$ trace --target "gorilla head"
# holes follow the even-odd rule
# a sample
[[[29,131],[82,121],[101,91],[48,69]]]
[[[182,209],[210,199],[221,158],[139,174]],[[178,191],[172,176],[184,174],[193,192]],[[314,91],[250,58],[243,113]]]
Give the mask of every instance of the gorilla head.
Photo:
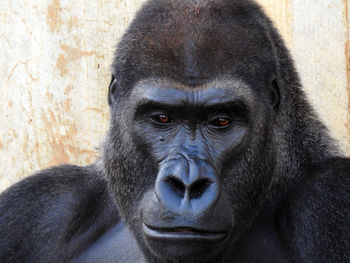
[[[289,185],[304,173],[312,162],[321,161],[336,151],[324,127],[314,116],[301,90],[298,78],[288,53],[281,39],[270,21],[256,4],[248,0],[154,0],[148,2],[139,12],[119,44],[112,67],[113,75],[109,91],[109,100],[111,112],[111,127],[104,146],[104,170],[122,218],[134,234],[141,248],[150,262],[204,262],[215,258],[215,262],[228,261],[248,234],[268,203],[275,207],[280,193],[284,193]]]

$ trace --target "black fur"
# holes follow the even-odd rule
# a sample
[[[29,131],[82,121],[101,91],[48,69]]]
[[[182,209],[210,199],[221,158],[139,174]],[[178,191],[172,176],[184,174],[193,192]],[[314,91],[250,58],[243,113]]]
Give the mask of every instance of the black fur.
[[[82,252],[83,248],[89,246],[93,243],[106,231],[116,224],[120,220],[114,204],[107,191],[105,180],[99,176],[100,172],[96,165],[85,167],[66,165],[41,171],[35,175],[25,179],[1,194],[0,211],[0,262],[67,262],[72,258]]]
[[[119,44],[112,67],[112,77],[108,97],[111,113],[110,129],[103,146],[102,161],[89,167],[62,166],[43,171],[16,184],[0,195],[0,262],[164,262],[168,263],[195,262],[346,262],[350,260],[350,161],[342,156],[324,126],[315,115],[306,99],[291,58],[277,31],[258,5],[249,0],[150,0],[139,12]],[[242,102],[230,109],[235,112],[231,128],[224,132],[212,127],[216,120],[190,126],[203,116],[213,113],[192,102],[159,114],[186,120],[180,125],[176,121],[165,126],[157,120],[159,108],[143,105],[145,96],[166,101],[182,94],[187,98],[194,94],[208,98],[224,97],[226,91]],[[225,241],[214,243],[191,241],[188,246],[165,239],[163,243],[146,236],[142,225],[149,222],[167,227],[186,223],[201,230],[225,230]],[[187,166],[204,170],[204,183],[197,181],[197,196],[189,201],[195,205],[202,195],[213,202],[208,204],[197,203],[201,209],[191,208],[184,213],[169,202],[168,196],[185,190],[185,178],[174,176],[181,158],[186,158]],[[207,185],[219,184],[219,196],[207,194]],[[182,226],[185,230],[175,226],[172,232],[191,232],[191,228]],[[202,133],[185,139],[196,131],[198,125],[204,126]],[[171,185],[171,190],[165,190],[159,182]],[[171,169],[174,174],[163,173],[164,167]],[[165,197],[160,196],[159,191],[166,191]],[[217,89],[216,96],[208,95]],[[205,137],[205,129],[212,130]],[[197,159],[206,164],[197,164]]]

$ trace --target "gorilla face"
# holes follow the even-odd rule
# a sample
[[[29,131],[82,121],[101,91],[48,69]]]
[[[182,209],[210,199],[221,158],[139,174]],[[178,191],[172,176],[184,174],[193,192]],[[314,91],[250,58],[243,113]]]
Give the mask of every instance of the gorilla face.
[[[271,161],[253,157],[253,153],[257,155],[263,151],[268,151],[264,138],[267,131],[266,126],[273,109],[269,93],[256,95],[251,87],[239,79],[226,79],[222,78],[197,87],[189,87],[162,79],[150,79],[139,82],[132,90],[115,116],[114,137],[110,136],[111,140],[110,145],[118,145],[123,152],[108,161],[109,172],[119,208],[144,249],[149,251],[158,258],[196,260],[204,262],[202,256],[214,256],[228,247],[232,248],[250,226],[255,217],[270,179],[267,175]],[[259,140],[251,139],[259,133]],[[120,142],[114,142],[113,138],[121,138]]]
[[[109,92],[109,100],[111,108],[111,124],[104,150],[104,169],[121,215],[133,233],[150,262],[205,262],[214,258],[219,263],[222,257],[228,257],[251,227],[259,212],[275,174],[276,158],[271,138],[280,100],[274,56],[267,34],[242,4],[227,0],[209,1],[199,5],[197,1],[152,1],[141,10],[120,44],[113,66],[113,77]],[[248,9],[257,7],[248,5]]]

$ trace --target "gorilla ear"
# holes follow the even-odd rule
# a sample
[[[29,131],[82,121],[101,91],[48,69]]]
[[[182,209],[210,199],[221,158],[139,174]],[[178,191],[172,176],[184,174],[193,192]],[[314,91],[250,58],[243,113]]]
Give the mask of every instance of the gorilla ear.
[[[114,75],[112,75],[108,90],[108,104],[111,106],[113,104],[115,99],[113,95],[115,90],[115,81],[116,79]]]
[[[274,77],[270,83],[270,94],[271,104],[274,110],[277,111],[279,107],[280,101],[280,92],[278,83],[275,77]]]

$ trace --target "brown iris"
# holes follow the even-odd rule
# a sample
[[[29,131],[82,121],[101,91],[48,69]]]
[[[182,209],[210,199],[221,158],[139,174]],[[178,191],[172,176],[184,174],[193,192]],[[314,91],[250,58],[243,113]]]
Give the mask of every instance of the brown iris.
[[[231,123],[230,119],[224,118],[218,118],[220,119],[216,119],[213,123],[215,126],[220,127],[225,127],[227,126]]]
[[[158,116],[160,122],[163,123],[167,123],[171,120],[170,119],[167,115],[162,114]]]
[[[220,126],[226,126],[231,122],[229,120],[224,118],[220,118],[219,121]]]

